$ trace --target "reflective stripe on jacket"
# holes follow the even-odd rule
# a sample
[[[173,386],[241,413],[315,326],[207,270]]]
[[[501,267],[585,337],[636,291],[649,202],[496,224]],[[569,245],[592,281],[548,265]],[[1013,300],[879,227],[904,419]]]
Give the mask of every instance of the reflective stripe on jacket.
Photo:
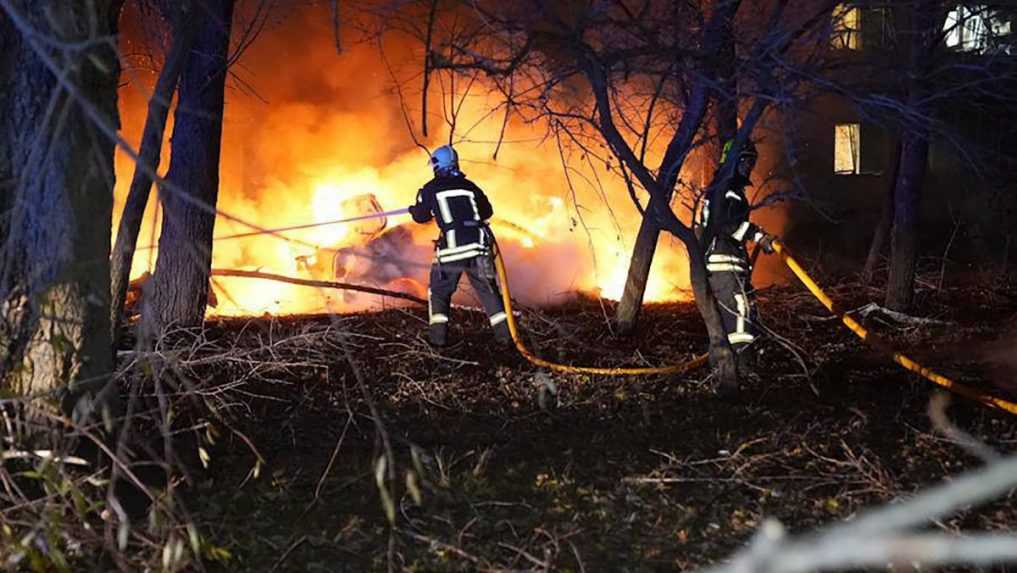
[[[439,262],[449,262],[462,260],[488,253],[490,241],[486,227],[486,222],[493,214],[493,209],[488,199],[481,189],[462,174],[452,176],[437,176],[421,188],[418,194],[416,203],[409,209],[415,222],[422,223],[435,219],[441,232],[437,244],[436,257]]]

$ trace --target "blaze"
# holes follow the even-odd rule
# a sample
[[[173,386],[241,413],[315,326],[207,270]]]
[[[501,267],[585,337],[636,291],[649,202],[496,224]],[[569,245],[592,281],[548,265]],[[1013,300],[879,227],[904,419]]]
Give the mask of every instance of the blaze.
[[[376,45],[353,46],[336,56],[328,20],[308,10],[267,31],[247,50],[235,72],[243,82],[228,86],[218,209],[232,217],[219,216],[214,235],[221,237],[253,231],[233,218],[270,229],[320,223],[409,206],[430,175],[426,153],[411,141],[399,99]],[[641,217],[612,167],[575,150],[560,150],[541,122],[510,121],[496,160],[492,157],[501,133],[504,110],[493,112],[501,99],[475,85],[456,112],[454,137],[443,117],[453,105],[435,93],[431,107],[429,148],[452,140],[460,154],[463,171],[488,193],[496,213],[491,225],[505,255],[515,297],[529,304],[550,303],[580,292],[617,300],[621,295]],[[255,270],[291,276],[367,284],[423,295],[437,228],[412,223],[408,214],[217,241],[213,244],[213,267]],[[379,297],[251,279],[216,277],[213,283],[220,304],[209,313],[227,315],[355,310],[381,304]],[[676,240],[661,238],[645,298],[646,302],[689,298],[684,249]],[[123,132],[130,141],[139,141],[153,77],[131,77],[121,90]],[[116,219],[123,204],[134,165],[122,152],[117,159]],[[158,208],[150,204],[139,240],[142,247],[157,239]],[[155,250],[140,250],[134,259],[133,275],[153,269]],[[411,45],[386,47],[417,65],[420,59]],[[408,109],[406,116],[419,121],[419,110]],[[163,170],[170,158],[166,145]]]

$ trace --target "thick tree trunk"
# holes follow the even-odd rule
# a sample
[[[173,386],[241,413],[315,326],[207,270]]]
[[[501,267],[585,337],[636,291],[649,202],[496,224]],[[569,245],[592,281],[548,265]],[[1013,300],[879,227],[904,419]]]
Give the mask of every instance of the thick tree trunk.
[[[929,109],[925,100],[927,76],[933,64],[935,48],[939,44],[944,16],[940,0],[917,0],[914,6],[908,98],[907,105],[913,119],[903,132],[901,144],[901,159],[894,194],[894,224],[892,229],[890,270],[886,289],[885,306],[900,312],[908,311],[913,299],[915,272],[919,248],[918,235],[920,202],[927,164],[929,147]]]
[[[149,304],[143,311],[151,332],[160,332],[171,323],[184,326],[200,324],[203,320],[207,301],[215,207],[218,193],[225,85],[233,0],[209,0],[195,36],[194,47],[187,60],[180,80],[171,149],[171,163],[166,179],[170,188],[161,193],[164,209],[158,255]]]
[[[862,273],[862,282],[866,285],[870,284],[874,278],[875,270],[893,225],[895,193],[896,185],[900,170],[902,142],[894,146],[890,184],[885,195],[880,220],[875,230]]]
[[[0,389],[22,395],[45,393],[60,398],[64,411],[80,421],[91,417],[97,407],[116,407],[116,391],[110,380],[112,357],[109,329],[109,254],[113,181],[113,140],[101,133],[85,110],[91,107],[108,128],[118,128],[117,93],[119,61],[114,49],[89,37],[91,23],[99,37],[114,36],[120,1],[101,0],[49,3],[23,0],[6,3],[0,9],[0,36],[5,36],[0,57],[0,174],[13,198],[10,225],[0,254],[3,274],[0,278]],[[92,48],[67,50],[58,54],[42,37],[74,45],[93,39]],[[58,82],[56,72],[64,75],[66,83]]]
[[[920,200],[926,169],[928,154],[928,143],[927,134],[913,130],[905,134],[902,144],[901,164],[894,193],[894,206],[893,227],[891,241],[891,262],[886,293],[885,305],[892,310],[904,312],[912,305],[915,273],[918,253],[918,233]]]
[[[737,389],[738,375],[735,355],[728,341],[727,333],[724,328],[718,304],[709,283],[705,257],[698,241],[691,230],[674,227],[669,230],[684,243],[689,258],[690,272],[690,280],[697,307],[704,320],[708,334],[710,363],[718,379],[718,389],[723,393],[729,394]]]
[[[169,109],[186,56],[190,53],[195,28],[191,14],[190,1],[180,2],[172,31],[173,41],[149,102],[147,119],[143,129],[138,162],[147,168],[136,167],[122,214],[111,259],[111,322],[114,348],[119,338],[121,317],[130,279],[130,273],[139,233],[153,182],[152,175],[159,167],[167,117]]]
[[[21,40],[16,34],[10,20],[0,11],[0,110],[8,110],[8,98],[12,92],[13,84],[12,80],[13,68],[16,63],[17,40]],[[11,216],[10,212],[13,206],[14,184],[11,160],[11,142],[5,133],[0,132],[0,246],[6,245],[10,227]],[[0,126],[7,126],[6,116],[0,116]],[[0,345],[4,342],[0,333]]]

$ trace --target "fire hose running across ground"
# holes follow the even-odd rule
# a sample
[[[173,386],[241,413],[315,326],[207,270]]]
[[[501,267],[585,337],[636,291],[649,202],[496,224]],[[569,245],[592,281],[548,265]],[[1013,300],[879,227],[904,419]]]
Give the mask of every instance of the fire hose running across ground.
[[[513,312],[510,288],[504,263],[500,248],[495,240],[494,262],[501,287],[501,293],[511,336],[515,346],[522,356],[534,365],[565,373],[581,373],[611,376],[638,375],[681,374],[706,364],[708,360],[708,353],[693,358],[683,363],[662,367],[618,368],[574,366],[556,363],[542,359],[528,350],[520,338],[518,326]]]
[[[888,349],[892,360],[906,369],[916,373],[930,381],[957,394],[990,407],[1005,411],[1011,414],[1017,414],[1017,404],[988,394],[971,387],[958,383],[927,368],[900,352]],[[790,255],[782,242],[774,239],[773,243],[774,249],[789,268],[806,287],[830,312],[834,314],[853,332],[864,341],[871,342],[868,330],[856,320],[838,309],[833,301],[808,274],[798,262]]]
[[[992,408],[1017,415],[1017,403],[1005,400],[956,382],[927,368],[900,352],[885,348],[871,337],[867,329],[852,317],[838,309],[833,301],[790,254],[780,240],[773,240],[773,247],[784,263],[819,301],[861,339],[890,354],[892,360],[903,367],[952,392]],[[608,376],[682,374],[708,363],[708,354],[700,355],[680,364],[662,367],[616,368],[574,366],[552,362],[541,358],[528,350],[522,341],[512,307],[511,293],[502,253],[494,240],[494,259],[511,336],[517,349],[521,355],[534,365],[565,373],[582,373]],[[283,239],[292,240],[276,233],[283,231],[301,229],[406,213],[408,208],[353,217],[347,219],[268,230],[263,230],[222,237],[216,239],[232,239],[264,234],[271,234]],[[219,271],[224,275],[253,276],[258,273],[246,273],[230,271]]]
[[[551,362],[538,357],[527,349],[520,338],[518,326],[513,313],[510,289],[502,255],[495,242],[495,263],[511,336],[517,349],[527,360],[535,365],[566,373],[583,373],[605,375],[635,375],[680,374],[705,364],[708,358],[706,354],[698,356],[686,362],[672,366],[651,368],[602,368],[573,366]],[[968,386],[958,383],[927,368],[900,352],[889,350],[892,360],[907,369],[955,393],[987,406],[1017,415],[1017,404],[990,395]],[[868,330],[852,317],[838,310],[832,300],[789,253],[781,241],[773,240],[774,249],[789,268],[817,299],[863,341],[871,342]]]

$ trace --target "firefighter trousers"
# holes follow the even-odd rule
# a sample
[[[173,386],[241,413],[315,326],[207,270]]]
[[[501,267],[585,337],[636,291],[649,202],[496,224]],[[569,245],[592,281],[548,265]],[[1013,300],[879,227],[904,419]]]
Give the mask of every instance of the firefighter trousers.
[[[745,349],[756,340],[758,329],[748,273],[736,271],[709,272],[709,283],[718,303],[723,324],[729,342],[735,352],[742,354]]]
[[[429,339],[432,344],[440,346],[447,343],[448,324],[450,316],[451,298],[457,289],[461,276],[465,273],[485,310],[497,340],[507,343],[511,341],[506,315],[497,283],[493,262],[488,255],[479,255],[469,259],[444,263],[434,262],[431,267],[428,292],[429,308]]]

